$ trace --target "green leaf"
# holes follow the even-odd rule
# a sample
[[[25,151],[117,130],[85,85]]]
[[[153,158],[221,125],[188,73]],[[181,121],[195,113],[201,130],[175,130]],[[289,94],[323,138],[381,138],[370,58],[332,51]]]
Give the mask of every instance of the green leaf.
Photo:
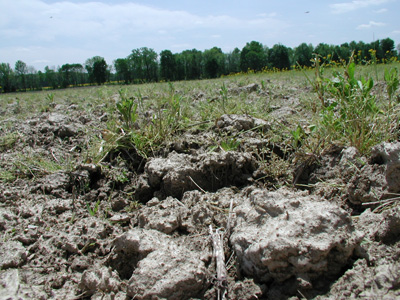
[[[353,81],[355,76],[355,63],[353,62],[348,65],[348,70],[347,68],[348,72],[349,80]]]

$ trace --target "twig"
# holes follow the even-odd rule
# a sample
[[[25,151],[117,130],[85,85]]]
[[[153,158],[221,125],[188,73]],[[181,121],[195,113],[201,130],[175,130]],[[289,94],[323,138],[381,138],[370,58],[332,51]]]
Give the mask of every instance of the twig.
[[[216,272],[217,270],[216,284],[218,292],[218,299],[224,300],[226,295],[227,289],[227,273],[223,248],[223,233],[220,232],[220,229],[216,229],[215,234],[210,224],[209,229],[213,244],[213,255],[216,261]]]
[[[382,203],[382,204],[375,208],[372,212],[374,213],[380,211],[382,211],[384,208],[389,207],[394,203],[396,202],[394,201],[390,201],[388,202]]]
[[[226,235],[229,239],[231,228],[231,223],[233,206],[233,199],[231,199],[230,205],[228,218],[227,223]]]
[[[301,295],[302,298],[307,300],[307,299],[303,293],[299,290],[296,291]]]
[[[363,206],[371,205],[382,204],[390,202],[394,202],[396,200],[400,200],[400,197],[395,197],[397,198],[393,198],[385,200],[381,200],[374,202],[370,202],[360,204]]]
[[[193,236],[188,236],[188,238],[194,238],[202,236],[205,236],[207,234],[205,233],[199,233],[201,234],[191,235]]]
[[[199,186],[193,179],[190,175],[189,178],[196,187],[205,194],[207,192]]]
[[[180,205],[184,207],[186,207],[184,203],[183,203],[179,200],[175,198],[173,199],[177,201],[176,202]]]
[[[59,161],[55,155],[52,149],[50,150],[52,157],[53,157],[55,161],[59,163]]]
[[[84,292],[78,295],[71,299],[76,300],[77,300],[85,298],[88,294],[88,291],[84,291]]]
[[[231,268],[234,264],[233,263],[230,267],[231,261],[232,261],[235,254],[236,253],[232,252],[230,257],[229,258],[227,264],[226,262],[227,270],[230,270]]]

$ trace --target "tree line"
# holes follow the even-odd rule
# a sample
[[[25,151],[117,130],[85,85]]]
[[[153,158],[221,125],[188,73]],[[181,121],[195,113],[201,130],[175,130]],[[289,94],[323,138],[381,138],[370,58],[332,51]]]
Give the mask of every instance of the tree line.
[[[315,47],[311,44],[303,43],[293,49],[281,44],[277,44],[270,48],[257,41],[248,42],[242,49],[236,48],[229,53],[225,53],[217,47],[202,51],[194,49],[182,51],[181,53],[173,53],[169,50],[164,50],[157,54],[153,49],[145,47],[135,49],[125,58],[118,58],[109,66],[103,57],[97,56],[87,59],[84,64],[65,64],[58,68],[45,66],[44,72],[39,71],[20,60],[16,62],[13,69],[9,63],[0,63],[0,92],[9,92],[33,90],[65,88],[75,86],[102,84],[108,82],[138,83],[164,81],[190,80],[208,78],[215,78],[234,73],[272,69],[280,70],[293,68],[296,66],[311,67],[313,55],[318,54],[322,60],[337,61],[348,61],[353,53],[356,62],[364,64],[371,61],[384,62],[399,58],[400,52],[400,44],[396,52],[394,41],[390,37],[370,43],[358,42],[353,41],[339,45],[329,45],[322,42]]]

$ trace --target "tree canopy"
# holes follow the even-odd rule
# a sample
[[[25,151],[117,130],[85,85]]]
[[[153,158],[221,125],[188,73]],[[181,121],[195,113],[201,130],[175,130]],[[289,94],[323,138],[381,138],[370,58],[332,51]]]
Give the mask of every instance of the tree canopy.
[[[14,69],[9,64],[4,62],[0,63],[0,92],[7,92],[22,91],[46,88],[63,88],[88,84],[102,84],[109,81],[123,82],[127,84],[147,82],[185,80],[208,78],[214,78],[233,73],[252,71],[261,71],[265,69],[288,69],[298,65],[308,67],[312,65],[311,60],[316,53],[322,61],[348,61],[354,52],[355,63],[382,62],[386,62],[397,58],[400,54],[400,43],[396,48],[393,39],[387,38],[370,43],[352,41],[338,45],[331,45],[324,43],[320,43],[315,47],[310,44],[302,43],[293,49],[281,44],[275,44],[270,48],[257,41],[248,42],[242,49],[236,48],[228,53],[224,53],[221,48],[215,47],[201,51],[196,49],[186,50],[179,53],[173,53],[169,50],[162,50],[159,55],[153,49],[145,47],[133,49],[127,57],[114,60],[113,65],[108,65],[103,57],[97,56],[87,59],[83,65],[79,63],[67,63],[58,68],[46,66],[44,72],[36,70],[19,59],[15,64]]]
[[[89,77],[89,81],[92,83],[102,84],[106,82],[107,80],[107,64],[104,58],[99,56],[95,56],[86,60],[85,65],[85,67],[88,73]]]
[[[259,71],[267,65],[267,56],[263,46],[260,42],[253,41],[247,44],[242,48],[240,59],[241,59],[240,64],[241,70],[244,71],[250,70]]]

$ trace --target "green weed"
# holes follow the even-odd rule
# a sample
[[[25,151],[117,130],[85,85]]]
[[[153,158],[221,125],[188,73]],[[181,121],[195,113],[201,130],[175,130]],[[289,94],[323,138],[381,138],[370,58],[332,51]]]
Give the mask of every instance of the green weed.
[[[356,65],[352,58],[349,63],[343,68],[333,70],[332,78],[323,77],[321,71],[318,71],[318,62],[316,62],[315,81],[308,80],[314,87],[321,102],[321,108],[313,110],[315,112],[319,111],[315,133],[319,142],[323,141],[336,143],[347,144],[355,147],[362,153],[368,152],[373,145],[386,140],[390,138],[390,126],[387,122],[390,117],[390,111],[384,111],[383,106],[378,103],[377,96],[373,91],[374,83],[372,77],[356,76]],[[291,132],[293,139],[294,146],[297,146],[304,135],[299,126],[296,130]],[[395,71],[387,74],[391,96],[396,88]]]
[[[386,69],[385,68],[384,75],[384,79],[386,83],[389,102],[389,111],[392,107],[392,101],[398,89],[399,85],[399,78],[398,69],[396,68],[391,68],[390,70]]]
[[[125,90],[125,92],[121,90],[119,92],[120,97],[120,101],[116,103],[116,106],[120,114],[121,118],[123,122],[123,128],[126,130],[131,130],[133,127],[137,119],[137,112],[138,104],[134,103],[134,99],[132,98],[128,98]]]
[[[118,149],[135,149],[138,154],[144,158],[146,158],[160,150],[165,143],[177,132],[184,127],[185,122],[191,122],[186,114],[191,112],[184,107],[184,98],[175,91],[174,85],[170,82],[167,95],[154,99],[153,106],[150,110],[143,112],[144,106],[143,96],[139,90],[137,93],[139,103],[135,103],[135,98],[127,96],[128,91],[120,91],[120,100],[116,105],[119,117],[122,121],[122,127],[116,121],[113,125],[111,120],[110,125],[105,141],[109,145],[102,145],[109,150]]]
[[[333,79],[327,82],[327,93],[334,99],[321,112],[322,120],[321,125],[333,139],[343,140],[344,139],[349,141],[351,146],[355,146],[360,152],[364,152],[381,139],[380,132],[375,131],[379,125],[380,116],[382,112],[377,104],[376,96],[371,93],[374,83],[372,78],[367,79],[363,77],[355,78],[355,63],[350,61],[343,73],[335,71]]]
[[[306,138],[306,134],[302,126],[298,125],[295,130],[291,131],[290,132],[292,136],[292,146],[296,149],[300,147],[302,143],[302,141]]]
[[[55,94],[54,93],[50,93],[46,95],[46,98],[47,102],[51,103],[55,101],[54,100]]]
[[[233,137],[227,137],[218,142],[214,145],[210,147],[209,151],[212,152],[217,150],[221,150],[226,152],[233,151],[237,151],[240,145],[240,141]]]
[[[142,205],[139,201],[135,200],[133,201],[131,201],[129,206],[126,210],[128,211],[126,212],[132,212],[136,211],[142,207]]]
[[[312,79],[308,76],[303,67],[302,67],[297,63],[300,69],[304,75],[308,82],[316,93],[320,101],[321,107],[325,107],[325,100],[326,84],[327,80],[324,76],[325,67],[325,63],[321,63],[321,56],[317,54],[315,54],[313,59],[312,60],[313,67],[314,71],[314,79]],[[317,110],[316,106],[313,107],[313,112],[316,112]]]
[[[220,101],[222,108],[223,113],[226,113],[226,106],[228,102],[228,90],[225,84],[226,83],[223,83],[220,88],[220,92],[219,92],[221,97]]]
[[[89,204],[88,202],[87,205],[87,209],[91,217],[92,216],[98,215],[97,214],[99,210],[100,200],[98,200],[94,205],[93,209]]]

